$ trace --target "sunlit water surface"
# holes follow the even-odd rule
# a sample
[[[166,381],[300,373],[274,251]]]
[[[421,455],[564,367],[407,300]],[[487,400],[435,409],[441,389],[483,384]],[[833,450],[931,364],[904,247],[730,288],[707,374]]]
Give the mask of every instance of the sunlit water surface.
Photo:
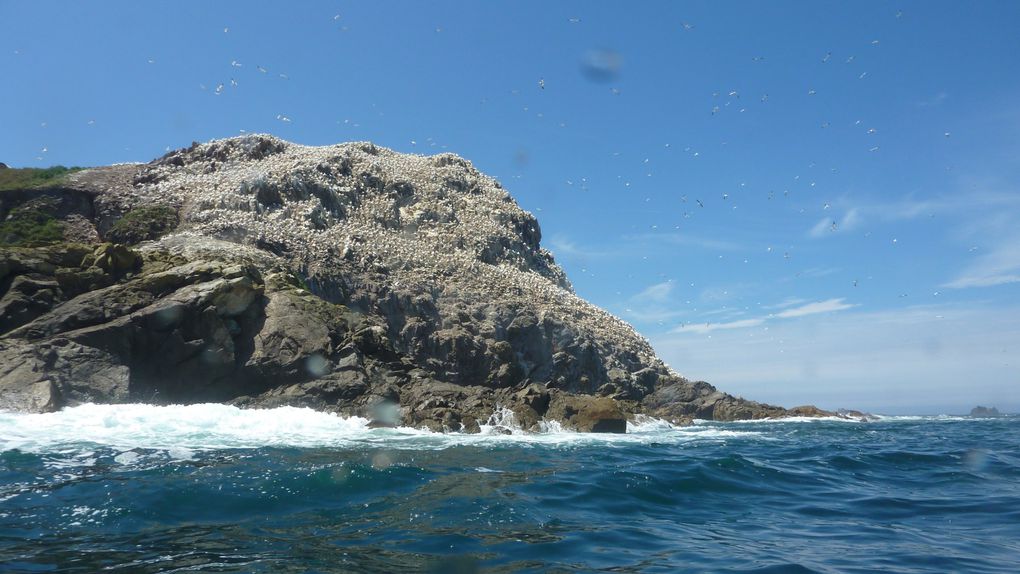
[[[591,572],[1020,572],[1020,418],[896,417],[865,423],[818,419],[699,425],[679,429],[653,420],[631,425],[627,435],[579,435],[552,427],[539,434],[524,434],[439,435],[408,429],[367,429],[367,422],[291,408],[243,411],[217,404],[176,407],[88,405],[46,415],[0,413],[0,572]]]

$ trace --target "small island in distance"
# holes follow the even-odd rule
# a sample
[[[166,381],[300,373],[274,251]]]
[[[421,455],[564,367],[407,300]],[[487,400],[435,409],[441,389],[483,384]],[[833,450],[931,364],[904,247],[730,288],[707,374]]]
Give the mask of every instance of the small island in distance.
[[[983,418],[1004,416],[1000,412],[996,407],[977,406],[970,410],[970,417],[983,417]]]

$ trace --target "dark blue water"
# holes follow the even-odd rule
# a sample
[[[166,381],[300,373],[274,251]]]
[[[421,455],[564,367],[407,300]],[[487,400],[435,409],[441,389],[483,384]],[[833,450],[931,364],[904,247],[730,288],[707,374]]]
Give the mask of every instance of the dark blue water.
[[[828,421],[707,424],[676,430],[653,424],[634,426],[625,438],[570,435],[451,437],[364,428],[362,424],[302,415],[218,413],[162,412],[149,408],[143,413],[94,411],[38,416],[0,414],[0,571],[7,572],[751,572],[1020,572],[1020,418],[971,419],[933,417],[862,423]]]

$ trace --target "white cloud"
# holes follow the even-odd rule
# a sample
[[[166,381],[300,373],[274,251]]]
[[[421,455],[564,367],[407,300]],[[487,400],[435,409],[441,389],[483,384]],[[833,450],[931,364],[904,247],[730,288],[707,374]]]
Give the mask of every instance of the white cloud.
[[[622,238],[627,241],[646,242],[658,245],[662,244],[695,247],[717,251],[739,251],[745,249],[741,244],[732,241],[708,238],[679,233],[644,233],[635,235],[627,235]]]
[[[883,412],[966,412],[976,404],[991,404],[1007,410],[1020,409],[1020,329],[1020,304],[1007,307],[964,303],[869,312],[846,312],[834,316],[812,315],[796,321],[769,321],[763,329],[715,328],[711,337],[684,337],[679,330],[650,338],[662,359],[689,378],[706,380],[724,391],[754,399],[791,406],[813,402],[824,408],[848,407]]]
[[[828,233],[832,232],[835,221],[827,217],[825,217],[818,221],[809,232],[809,236],[817,238],[823,237]]]
[[[838,267],[812,267],[799,272],[798,275],[808,277],[816,278],[825,277],[842,271],[842,269]]]
[[[548,246],[551,252],[556,256],[564,256],[585,259],[602,258],[617,256],[617,251],[592,249],[577,245],[577,243],[562,235],[556,235],[549,239]]]
[[[960,178],[958,185],[960,191],[954,193],[932,194],[919,199],[911,194],[893,201],[850,201],[845,197],[832,201],[832,210],[846,209],[841,219],[831,216],[819,220],[808,232],[809,237],[819,238],[860,228],[867,222],[896,223],[920,218],[946,215],[979,224],[987,220],[989,215],[1015,214],[1020,207],[1020,195],[1009,189],[1008,185],[996,178]]]
[[[687,332],[694,333],[708,333],[718,330],[739,329],[760,326],[765,322],[765,318],[753,318],[721,323],[698,323],[678,326],[669,332],[674,333]]]
[[[653,284],[631,298],[631,301],[637,303],[644,303],[648,302],[657,303],[664,303],[668,301],[669,297],[672,292],[675,285],[673,281],[664,281],[664,282]]]
[[[971,218],[963,225],[957,228],[954,239],[965,245],[971,246],[970,251],[976,251],[975,256],[955,277],[941,286],[959,289],[977,287],[986,287],[1020,282],[1020,232],[1017,231],[1016,222],[1020,215],[1020,194],[1014,194],[1011,198],[1013,203],[1008,203],[1008,198],[995,196],[1001,203],[988,205],[991,209],[980,217]]]
[[[854,229],[862,222],[862,218],[860,212],[857,208],[852,208],[845,214],[839,227],[841,230],[846,231]]]
[[[847,309],[857,306],[853,304],[844,303],[844,298],[834,298],[823,301],[810,303],[802,306],[780,312],[774,315],[778,318],[787,318],[800,317],[808,315],[838,311]]]
[[[661,322],[675,319],[687,314],[683,311],[676,310],[670,300],[675,284],[672,280],[662,282],[651,285],[640,292],[630,297],[627,301],[627,307],[623,313],[627,318],[640,322]]]
[[[572,258],[586,260],[632,257],[637,244],[644,249],[653,249],[674,246],[683,246],[715,251],[739,251],[745,248],[739,244],[731,241],[699,237],[678,233],[645,233],[633,235],[625,235],[621,237],[609,247],[591,247],[582,245],[562,234],[554,235],[546,241],[546,247],[557,257]]]
[[[1002,186],[997,180],[979,179],[970,178],[961,181],[959,186],[968,190],[950,194],[934,195],[924,199],[916,199],[910,196],[891,202],[873,202],[856,205],[852,210],[859,212],[855,216],[862,218],[866,215],[870,219],[893,222],[943,214],[974,214],[991,210],[1015,209],[1020,207],[1020,196],[1010,192],[991,190]],[[969,191],[977,187],[982,191]]]
[[[939,92],[924,100],[916,102],[917,107],[930,107],[939,106],[949,98],[949,95],[945,92]]]
[[[794,306],[795,305],[800,305],[807,302],[807,300],[802,298],[794,297],[788,297],[777,304],[766,306],[761,307],[767,310],[777,309],[781,309]]]
[[[857,227],[863,221],[859,208],[851,208],[843,215],[842,219],[838,221],[834,218],[823,218],[816,223],[809,232],[809,236],[816,238],[824,237],[829,234],[847,232]]]
[[[849,309],[858,305],[846,303],[844,298],[835,298],[826,300],[808,303],[773,314],[765,316],[718,323],[711,322],[683,324],[668,331],[672,333],[689,333],[696,334],[707,333],[718,330],[726,330],[748,328],[760,326],[776,319],[788,319],[823,313],[829,313]],[[794,300],[793,303],[775,305],[766,308],[779,308],[803,302],[803,300]]]
[[[980,256],[954,279],[944,284],[943,287],[960,289],[974,287],[985,287],[1020,282],[1020,237],[1015,237],[1006,242],[995,247],[991,251]]]

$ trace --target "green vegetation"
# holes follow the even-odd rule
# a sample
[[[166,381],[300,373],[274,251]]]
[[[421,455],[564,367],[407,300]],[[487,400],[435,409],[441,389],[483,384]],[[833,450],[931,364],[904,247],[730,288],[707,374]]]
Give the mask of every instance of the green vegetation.
[[[34,189],[50,187],[60,183],[68,174],[85,169],[80,167],[53,166],[48,168],[14,168],[0,169],[0,191],[20,189]]]
[[[48,206],[36,201],[35,205],[26,205],[12,210],[6,219],[0,223],[0,247],[34,247],[53,244],[63,240],[63,227],[53,216],[46,212]]]
[[[130,211],[114,224],[107,234],[105,239],[112,242],[126,244],[135,244],[145,240],[156,239],[174,229],[179,223],[177,212],[171,207],[160,205],[138,207]]]

